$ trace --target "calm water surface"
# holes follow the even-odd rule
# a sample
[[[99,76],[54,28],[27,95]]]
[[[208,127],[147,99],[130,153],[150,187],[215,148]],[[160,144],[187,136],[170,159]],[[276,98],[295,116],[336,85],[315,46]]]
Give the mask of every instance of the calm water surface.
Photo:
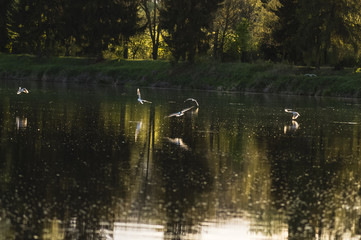
[[[28,82],[29,94],[15,94],[19,83],[2,83],[0,93],[0,239],[73,239],[175,239],[203,240],[214,239],[359,239],[361,235],[361,105],[356,100],[212,92],[141,89],[143,98],[154,103],[141,105],[137,102],[136,89],[123,89],[119,87],[107,87],[42,85]],[[183,101],[189,97],[197,98],[199,105],[178,118],[164,118],[169,114],[195,104]],[[284,112],[284,108],[293,108],[302,115],[293,123],[289,114]]]

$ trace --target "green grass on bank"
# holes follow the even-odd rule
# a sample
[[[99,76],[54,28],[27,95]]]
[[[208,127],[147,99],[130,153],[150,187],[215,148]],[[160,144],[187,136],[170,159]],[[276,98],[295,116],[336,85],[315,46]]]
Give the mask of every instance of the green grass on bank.
[[[122,60],[118,61],[106,61],[95,63],[92,59],[67,57],[38,58],[33,56],[25,55],[12,55],[0,54],[0,77],[5,78],[14,79],[18,78],[35,80],[50,81],[81,82],[79,83],[118,83],[120,84],[134,80],[140,80],[154,70],[164,70],[169,65],[165,62],[157,61],[126,61]]]
[[[0,77],[4,79],[18,79],[27,80],[102,84],[114,84],[136,86],[180,88],[206,89],[232,91],[265,92],[304,95],[355,97],[361,97],[361,72],[357,72],[355,68],[336,71],[331,68],[312,69],[284,64],[278,64],[266,62],[248,63],[233,62],[229,63],[223,63],[208,61],[198,62],[194,64],[182,63],[172,65],[166,61],[138,60],[108,60],[97,63],[90,59],[84,58],[65,57],[39,58],[27,55],[16,55],[0,54]],[[317,76],[307,76],[307,74],[314,74]]]

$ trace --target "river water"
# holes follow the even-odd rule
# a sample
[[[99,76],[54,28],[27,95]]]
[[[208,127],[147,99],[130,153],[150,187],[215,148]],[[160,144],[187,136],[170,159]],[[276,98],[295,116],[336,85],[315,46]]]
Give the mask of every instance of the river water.
[[[0,94],[0,240],[17,239],[130,239],[202,240],[215,239],[361,239],[361,106],[359,100],[235,93],[157,89],[141,89],[142,98],[153,102],[142,104],[138,102],[135,88],[26,83],[30,93],[17,95],[18,83],[1,82]],[[284,108],[292,108],[302,115],[294,122]],[[181,117],[166,117],[170,114],[194,106]],[[199,107],[192,101],[183,101],[190,97],[198,99]]]

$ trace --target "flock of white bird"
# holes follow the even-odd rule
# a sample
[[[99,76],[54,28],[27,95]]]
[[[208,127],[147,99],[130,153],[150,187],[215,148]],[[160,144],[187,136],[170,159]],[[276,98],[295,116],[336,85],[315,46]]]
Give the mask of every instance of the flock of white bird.
[[[186,112],[194,108],[194,106],[190,106],[192,107],[185,108],[178,112],[172,113],[165,117],[180,117],[184,115],[185,113]],[[141,98],[141,94],[139,88],[137,88],[138,102],[141,104],[148,103],[152,103],[152,102]],[[285,112],[293,114],[292,115],[292,120],[296,120],[300,115],[299,113],[290,109],[285,109]],[[28,94],[30,92],[25,88],[19,87],[17,93],[18,94],[24,93]],[[189,98],[184,101],[184,102],[188,101],[192,101],[196,103],[197,109],[199,106],[199,104],[197,100],[193,98]]]
[[[184,109],[178,112],[170,114],[167,116],[165,117],[180,117],[184,115],[184,113],[195,107],[193,106]],[[290,109],[285,109],[285,112],[293,114],[292,115],[292,120],[296,120],[300,115],[299,113]],[[152,102],[141,98],[141,94],[139,88],[137,90],[138,100],[141,104],[148,103],[152,103]],[[199,106],[199,104],[197,100],[193,98],[189,98],[184,101],[184,102],[188,101],[192,101],[196,103],[197,109]]]
[[[186,108],[178,112],[172,113],[165,117],[180,117],[184,115],[185,113],[186,112],[194,108],[194,106],[192,106],[187,108]],[[152,103],[152,102],[141,98],[141,94],[139,88],[137,89],[138,101],[141,104],[148,103]],[[184,101],[184,102],[189,101],[194,101],[198,109],[199,105],[199,104],[197,100],[193,98],[189,98]]]
[[[285,109],[285,112],[292,114],[292,125],[290,126],[285,127],[285,132],[288,130],[296,129],[298,128],[298,124],[295,120],[301,115],[299,113],[290,109]],[[181,110],[181,111],[169,114],[170,115],[165,116],[165,118],[175,117],[179,117],[183,116],[186,112],[194,108],[195,106],[191,106]],[[189,148],[183,141],[181,138],[167,138],[168,140],[169,141],[175,144],[180,146],[186,150],[190,149]],[[140,104],[148,103],[152,103],[152,102],[141,98],[141,94],[139,88],[137,88],[137,93],[138,99],[137,99]],[[198,112],[199,104],[197,100],[193,98],[188,98],[183,102],[191,101],[195,103],[196,104],[196,112]],[[19,86],[17,93],[18,95],[23,93],[27,94],[29,93],[28,89],[20,87]],[[142,125],[142,122],[138,122],[136,131],[135,136],[135,141],[137,141],[137,137],[139,133],[139,131]]]

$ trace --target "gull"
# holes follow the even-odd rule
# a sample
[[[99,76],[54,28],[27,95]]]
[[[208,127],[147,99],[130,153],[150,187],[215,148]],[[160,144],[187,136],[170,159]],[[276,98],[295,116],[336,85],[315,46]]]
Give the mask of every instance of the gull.
[[[144,102],[149,103],[153,103],[147,100],[141,99],[141,94],[139,88],[137,90],[138,100],[142,105]]]
[[[170,114],[171,115],[165,116],[167,117],[171,117],[176,116],[174,117],[179,117],[183,116],[185,112],[193,108],[195,106],[191,106],[193,107],[186,108],[178,112]]]
[[[285,112],[290,113],[292,113],[292,120],[298,119],[297,118],[301,115],[297,112],[293,111],[290,109],[285,109]]]
[[[26,88],[22,88],[20,86],[17,92],[17,94],[25,93],[29,93],[29,92]]]
[[[304,74],[304,76],[313,77],[318,77],[316,76],[318,75],[314,74],[306,73],[308,74]]]
[[[192,98],[189,98],[184,101],[184,102],[188,101],[192,101],[196,103],[197,107],[199,107],[199,105],[196,99]]]

